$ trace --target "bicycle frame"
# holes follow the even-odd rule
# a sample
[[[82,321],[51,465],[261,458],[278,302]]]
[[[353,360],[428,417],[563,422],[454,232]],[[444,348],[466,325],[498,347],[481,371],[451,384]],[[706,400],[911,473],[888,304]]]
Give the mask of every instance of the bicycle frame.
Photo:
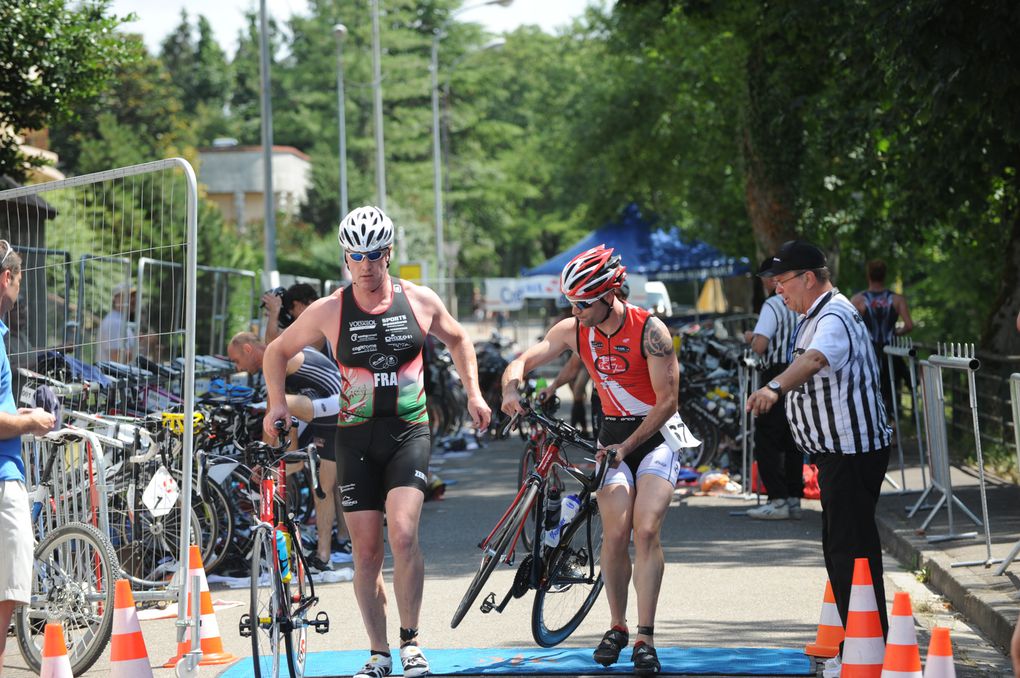
[[[563,443],[569,443],[595,453],[596,449],[593,443],[582,437],[576,429],[533,410],[521,401],[529,419],[547,431],[547,438],[537,465],[524,482],[494,528],[479,545],[483,552],[481,565],[455,613],[450,627],[456,628],[474,602],[499,561],[512,565],[516,547],[537,497],[541,496],[551,473],[558,467],[575,479],[581,487],[579,498],[581,507],[574,520],[566,530],[567,539],[550,548],[543,543],[542,534],[545,518],[544,500],[535,522],[534,537],[529,554],[521,563],[510,590],[497,606],[494,593],[487,594],[481,605],[482,612],[502,611],[512,597],[520,597],[533,588],[541,598],[543,593],[565,591],[575,584],[593,586],[570,621],[553,632],[544,625],[541,601],[536,597],[536,609],[533,613],[533,630],[537,642],[546,647],[557,644],[573,631],[590,609],[602,586],[601,576],[595,574],[595,562],[599,557],[592,538],[591,520],[598,517],[596,499],[592,496],[603,480],[611,458],[590,476],[568,462],[562,454]],[[585,544],[579,548],[570,543],[582,524],[588,525]],[[573,570],[559,570],[572,567],[588,566],[588,577],[569,577]],[[567,579],[557,581],[564,586],[557,586],[553,579],[567,573]],[[502,430],[505,437],[516,418]]]

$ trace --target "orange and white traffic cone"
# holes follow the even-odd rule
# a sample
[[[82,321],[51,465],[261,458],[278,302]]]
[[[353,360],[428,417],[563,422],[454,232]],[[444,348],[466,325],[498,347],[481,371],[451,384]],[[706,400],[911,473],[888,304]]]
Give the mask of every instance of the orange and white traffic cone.
[[[823,658],[835,657],[839,651],[839,645],[844,641],[844,629],[834,597],[831,584],[827,579],[824,593],[820,620],[817,631],[815,642],[806,646],[804,651],[806,655]]]
[[[189,567],[188,576],[189,580],[196,575],[200,577],[200,644],[202,655],[199,665],[217,665],[231,662],[238,658],[224,650],[200,553],[198,546],[191,545],[189,555]],[[173,668],[191,649],[191,627],[185,630],[184,639],[179,643],[176,656],[170,659],[164,664],[164,668]],[[191,611],[193,591],[189,589],[187,608]]]
[[[910,596],[905,592],[896,592],[894,599],[892,611],[889,622],[889,630],[881,678],[922,678],[920,654],[915,631]]]
[[[880,618],[873,583],[867,558],[856,558],[855,562],[842,658],[842,667],[841,678],[881,678],[885,648]]]
[[[141,629],[129,581],[125,579],[116,580],[114,614],[111,639],[110,678],[153,678],[153,673]]]
[[[930,642],[925,662],[923,678],[956,678],[955,668],[949,629],[944,627],[933,627]]]
[[[73,678],[71,666],[67,653],[62,623],[46,623],[44,635],[44,642],[40,674],[40,678]]]

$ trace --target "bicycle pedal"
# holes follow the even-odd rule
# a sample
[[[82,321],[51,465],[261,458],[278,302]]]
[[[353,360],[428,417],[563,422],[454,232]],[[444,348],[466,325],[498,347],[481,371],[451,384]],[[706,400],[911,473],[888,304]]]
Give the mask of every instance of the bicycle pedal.
[[[480,607],[481,612],[486,614],[490,612],[494,609],[496,605],[495,598],[495,594],[491,591],[485,598],[481,604]]]
[[[307,621],[307,625],[314,627],[316,633],[321,634],[329,633],[330,627],[330,623],[328,615],[325,611],[319,611],[314,620]]]
[[[246,638],[251,637],[252,633],[250,615],[246,613],[240,617],[239,624],[239,635]]]

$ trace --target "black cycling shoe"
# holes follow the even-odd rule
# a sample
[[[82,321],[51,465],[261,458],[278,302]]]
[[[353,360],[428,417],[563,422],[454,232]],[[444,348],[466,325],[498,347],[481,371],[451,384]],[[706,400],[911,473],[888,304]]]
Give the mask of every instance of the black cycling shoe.
[[[629,639],[628,631],[619,627],[614,627],[605,633],[601,641],[593,654],[594,661],[604,667],[608,667],[618,661],[622,649],[628,645]]]
[[[658,674],[661,670],[661,666],[655,648],[643,642],[637,642],[633,650],[631,659],[634,665],[634,673],[637,675],[653,675]]]
[[[320,558],[317,554],[314,552],[305,557],[305,562],[310,574],[320,574],[328,571],[332,571],[331,565]]]

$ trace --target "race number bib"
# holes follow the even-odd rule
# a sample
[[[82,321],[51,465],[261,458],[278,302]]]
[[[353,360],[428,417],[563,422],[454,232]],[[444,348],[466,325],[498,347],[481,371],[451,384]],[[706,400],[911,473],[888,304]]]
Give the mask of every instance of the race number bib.
[[[155,517],[164,516],[174,509],[180,494],[177,483],[165,467],[161,465],[142,494],[142,502]]]
[[[683,421],[678,411],[659,429],[664,438],[667,446],[674,451],[679,451],[680,449],[696,447],[701,445],[701,441],[696,438],[691,431]]]

